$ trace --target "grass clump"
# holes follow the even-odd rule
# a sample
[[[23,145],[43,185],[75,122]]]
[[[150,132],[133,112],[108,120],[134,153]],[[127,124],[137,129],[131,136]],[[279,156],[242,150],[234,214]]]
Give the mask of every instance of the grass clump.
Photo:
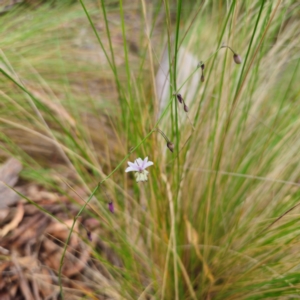
[[[299,191],[298,133],[299,57],[299,12],[295,1],[234,1],[226,3],[197,1],[192,5],[179,0],[177,6],[171,2],[133,2],[121,1],[114,3],[81,1],[71,6],[40,6],[35,10],[14,10],[0,18],[10,35],[2,31],[1,66],[2,71],[0,124],[2,157],[13,156],[21,160],[25,167],[23,178],[37,183],[44,188],[65,196],[77,205],[67,238],[61,242],[60,266],[54,270],[56,291],[64,297],[70,296],[69,279],[63,267],[71,252],[69,243],[78,233],[82,249],[89,249],[92,257],[81,273],[81,280],[92,292],[87,293],[77,287],[73,294],[94,298],[105,297],[112,299],[246,299],[297,298],[299,294],[298,215]],[[147,182],[137,183],[134,176],[125,173],[126,162],[147,157],[155,164],[149,171]],[[92,230],[92,243],[76,226],[81,219],[91,219],[99,225]],[[24,27],[17,26],[29,13],[32,17]],[[78,187],[82,190],[78,202],[73,199]],[[295,205],[293,211],[281,216]],[[35,203],[24,195],[27,201]]]

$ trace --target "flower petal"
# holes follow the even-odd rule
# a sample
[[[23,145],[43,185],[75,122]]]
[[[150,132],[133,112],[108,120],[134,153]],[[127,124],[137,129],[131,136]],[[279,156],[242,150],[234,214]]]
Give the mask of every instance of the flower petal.
[[[135,163],[140,167],[142,167],[143,163],[143,160],[140,158],[139,158],[135,160]]]
[[[139,171],[140,168],[139,167],[136,163],[128,162],[128,165],[131,167],[136,169],[136,171]]]
[[[148,162],[148,156],[144,158],[143,162],[144,164]]]
[[[139,182],[144,182],[148,180],[148,177],[147,176],[149,172],[145,170],[143,172],[139,172],[135,173],[136,181]]]
[[[140,169],[138,165],[133,163],[129,161],[128,163],[129,167],[125,170],[125,172],[129,172],[133,171],[138,172]]]
[[[147,157],[143,160],[142,164],[142,168],[144,171],[145,167],[145,166],[148,161],[148,157]]]
[[[154,164],[154,163],[150,161],[148,162],[144,165],[144,169]]]
[[[136,168],[134,167],[129,167],[125,170],[126,174],[128,172],[133,172],[131,171],[137,172]]]

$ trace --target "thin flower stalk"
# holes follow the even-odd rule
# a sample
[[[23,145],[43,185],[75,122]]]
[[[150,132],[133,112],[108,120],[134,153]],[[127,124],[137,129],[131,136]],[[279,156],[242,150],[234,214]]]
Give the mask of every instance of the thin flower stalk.
[[[164,132],[159,129],[160,128],[155,128],[155,131],[159,132],[163,137],[167,143],[167,146],[169,150],[173,153],[174,149],[174,145],[168,138],[164,133]],[[182,101],[184,101],[180,94],[177,94],[181,96]]]

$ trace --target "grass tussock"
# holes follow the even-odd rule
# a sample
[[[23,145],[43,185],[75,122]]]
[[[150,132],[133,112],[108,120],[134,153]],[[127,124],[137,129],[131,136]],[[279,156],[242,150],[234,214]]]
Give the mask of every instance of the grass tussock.
[[[43,190],[59,195],[55,203],[65,209],[60,216],[51,206],[42,205],[27,188],[18,194],[37,208],[40,215],[47,215],[71,229],[53,239],[53,231],[46,229],[42,235],[58,248],[56,263],[52,263],[51,280],[46,279],[39,286],[52,284],[57,296],[99,299],[298,299],[300,289],[298,232],[300,171],[299,166],[299,64],[300,30],[299,7],[296,1],[197,1],[191,5],[179,0],[177,4],[170,1],[159,2],[81,1],[74,4],[44,4],[33,9],[16,7],[0,17],[1,29],[0,136],[1,158],[14,157],[23,163],[24,169],[21,174],[23,184],[33,183]],[[149,170],[147,183],[137,183],[132,173],[125,173],[126,162],[147,156],[155,163]],[[85,268],[79,268],[75,280],[69,271],[70,261],[76,261],[84,256]],[[36,260],[47,266],[45,258],[37,254]],[[87,240],[86,230],[92,234],[94,242]],[[27,279],[35,275],[27,266]],[[108,203],[114,203],[114,214],[109,210]],[[8,255],[5,259],[15,261],[16,257]],[[39,237],[31,245],[38,247]],[[178,92],[185,103],[179,103]]]

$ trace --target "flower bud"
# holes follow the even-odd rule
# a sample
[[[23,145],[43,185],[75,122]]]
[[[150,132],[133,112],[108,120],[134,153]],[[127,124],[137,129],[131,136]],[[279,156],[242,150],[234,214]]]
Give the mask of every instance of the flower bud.
[[[174,144],[170,142],[167,142],[167,146],[172,153],[173,153],[174,148]]]
[[[184,111],[187,112],[189,111],[189,109],[187,105],[185,103],[184,106]]]
[[[202,65],[204,65],[202,61],[201,61],[197,64],[197,68],[201,68],[200,67],[202,68]]]
[[[205,80],[205,78],[203,74],[201,76],[201,82],[204,82]]]
[[[183,99],[181,95],[182,94],[178,94],[176,95],[179,102],[181,105],[183,103]]]
[[[108,207],[111,213],[114,213],[114,205],[112,201],[108,203]]]
[[[204,70],[205,66],[205,64],[201,64],[201,69]]]
[[[87,231],[87,236],[90,242],[91,240],[92,242],[92,236],[90,231]]]
[[[233,55],[234,62],[237,64],[241,64],[242,63],[242,59],[241,56],[236,53]]]

